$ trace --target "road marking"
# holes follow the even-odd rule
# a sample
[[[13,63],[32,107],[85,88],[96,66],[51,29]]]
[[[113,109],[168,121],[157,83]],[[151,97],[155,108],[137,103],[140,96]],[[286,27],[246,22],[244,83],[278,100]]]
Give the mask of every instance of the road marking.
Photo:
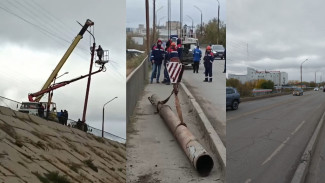
[[[244,182],[247,183],[249,183],[253,180],[249,179],[248,179]]]
[[[302,126],[305,122],[306,121],[302,121],[302,123],[300,123],[297,127],[291,134],[292,135],[294,135]]]
[[[288,138],[283,142],[282,142],[280,146],[278,146],[272,154],[260,165],[262,166],[272,159],[285,145],[288,141],[289,141],[290,137],[286,137]]]

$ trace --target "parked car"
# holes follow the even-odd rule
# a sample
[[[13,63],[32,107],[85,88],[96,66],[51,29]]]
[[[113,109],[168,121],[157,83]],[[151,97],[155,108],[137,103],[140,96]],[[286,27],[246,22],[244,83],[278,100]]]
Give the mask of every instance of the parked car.
[[[237,110],[240,102],[240,95],[239,93],[235,88],[231,87],[226,87],[226,107],[231,107],[233,111],[234,110]]]
[[[303,90],[300,88],[295,88],[293,91],[293,97],[295,95],[299,96],[303,95]]]
[[[315,90],[313,91],[319,91],[319,88],[317,87],[313,89]]]
[[[192,42],[183,42],[182,45],[183,50],[182,55],[181,62],[185,65],[192,64],[193,62],[193,50],[196,48],[197,44],[198,43]]]
[[[225,47],[224,49],[223,45],[212,45],[211,48],[214,55],[214,58],[220,57],[219,58],[223,59],[224,57]]]
[[[325,88],[323,88],[323,92],[325,92]]]

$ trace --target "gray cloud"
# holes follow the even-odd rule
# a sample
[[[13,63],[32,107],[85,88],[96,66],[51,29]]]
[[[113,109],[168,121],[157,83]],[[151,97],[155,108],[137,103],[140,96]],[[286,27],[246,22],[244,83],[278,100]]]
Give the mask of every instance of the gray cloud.
[[[183,0],[183,20],[186,25],[191,25],[191,20],[186,16],[188,15],[193,18],[194,24],[196,25],[200,23],[200,13],[197,9],[192,6],[197,5],[203,12],[203,22],[207,23],[208,21],[217,16],[218,4],[217,0],[205,0],[199,2],[195,0]],[[127,8],[127,27],[136,27],[140,24],[145,24],[145,1],[141,0],[127,0],[126,6]],[[169,1],[156,0],[156,10],[161,7],[164,7],[157,12],[157,22],[161,18],[165,16],[165,18],[161,20],[161,25],[167,21],[167,2]],[[178,21],[180,18],[180,1],[171,1],[172,20]],[[225,21],[226,19],[226,0],[219,0],[220,4],[220,20]],[[152,1],[149,1],[150,11],[150,25],[152,22],[152,8],[153,4]]]
[[[324,15],[322,7],[325,3],[321,1],[304,2],[300,1],[299,2],[291,0],[285,1],[278,0],[274,1],[261,1],[253,0],[245,1],[234,0],[228,1],[227,8],[228,13],[227,26],[227,46],[228,58],[227,65],[230,73],[241,73],[249,66],[262,70],[281,70],[289,73],[289,80],[300,80],[300,63],[307,58],[310,60],[304,64],[304,80],[309,81],[314,81],[315,71],[324,72],[325,66],[322,62],[324,57],[323,51],[325,38],[323,34],[325,25],[321,19]],[[246,68],[239,68],[243,66]]]
[[[28,93],[38,91],[43,85],[48,77],[67,49],[74,38],[79,32],[82,27],[75,22],[85,23],[86,19],[90,19],[96,23],[94,28],[97,45],[102,45],[103,49],[110,49],[110,63],[106,65],[108,71],[93,76],[91,84],[87,116],[87,121],[92,125],[98,128],[101,128],[102,112],[102,105],[117,95],[119,98],[107,105],[105,114],[106,118],[105,122],[111,125],[105,125],[105,130],[123,137],[126,136],[125,122],[126,116],[126,87],[125,70],[126,66],[125,43],[125,32],[126,6],[125,1],[115,0],[110,1],[102,0],[93,1],[85,0],[81,0],[65,1],[61,0],[55,1],[48,1],[33,0],[29,1],[0,1],[0,14],[2,25],[0,36],[1,41],[0,46],[0,58],[2,66],[0,69],[0,95],[20,101],[26,101]],[[58,109],[68,109],[71,119],[77,119],[82,117],[82,113],[86,87],[87,79],[83,79],[54,91],[54,96],[53,100],[57,103]],[[70,73],[58,79],[58,82],[71,79],[89,73],[90,56],[89,52],[90,40],[89,34],[85,33],[84,37],[79,43],[76,48],[60,71],[59,75],[67,71]],[[21,17],[20,19],[4,10],[7,10]],[[21,19],[22,18],[38,26],[34,26]],[[54,38],[52,34],[56,36],[61,38]],[[93,67],[93,71],[99,68]],[[47,100],[45,96],[43,100]]]

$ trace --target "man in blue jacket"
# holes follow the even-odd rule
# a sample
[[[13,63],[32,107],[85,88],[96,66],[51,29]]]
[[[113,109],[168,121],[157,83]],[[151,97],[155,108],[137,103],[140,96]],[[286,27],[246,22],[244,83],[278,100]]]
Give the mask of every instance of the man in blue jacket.
[[[151,61],[153,65],[152,66],[151,83],[153,82],[153,79],[155,75],[155,73],[157,73],[156,80],[158,84],[159,82],[159,80],[161,67],[165,52],[163,47],[162,46],[162,41],[160,40],[157,41],[157,46],[153,48],[151,57]]]
[[[193,73],[196,73],[194,72],[198,73],[199,66],[202,54],[201,49],[200,51],[199,46],[197,46],[193,51],[193,62],[194,60],[193,65]]]

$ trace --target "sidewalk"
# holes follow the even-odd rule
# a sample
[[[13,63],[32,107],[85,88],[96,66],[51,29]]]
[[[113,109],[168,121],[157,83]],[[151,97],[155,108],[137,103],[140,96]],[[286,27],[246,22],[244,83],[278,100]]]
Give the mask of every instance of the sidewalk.
[[[172,85],[156,84],[154,79],[154,84],[148,84],[144,90],[143,95],[137,105],[133,118],[128,125],[127,134],[127,182],[131,183],[138,182],[144,183],[149,182],[158,182],[162,183],[179,182],[224,182],[224,177],[221,172],[217,159],[216,152],[212,152],[207,142],[204,141],[205,134],[198,130],[198,122],[193,119],[195,119],[194,112],[190,109],[188,100],[182,92],[179,93],[179,97],[183,114],[184,121],[190,130],[197,138],[199,142],[203,145],[213,158],[215,166],[208,177],[201,177],[190,163],[190,162],[180,146],[159,115],[160,114],[155,114],[156,109],[151,104],[148,99],[152,94],[157,94],[162,100],[168,97],[172,90]],[[175,113],[176,112],[174,101],[173,95],[167,103]],[[162,82],[162,74],[160,80]]]

